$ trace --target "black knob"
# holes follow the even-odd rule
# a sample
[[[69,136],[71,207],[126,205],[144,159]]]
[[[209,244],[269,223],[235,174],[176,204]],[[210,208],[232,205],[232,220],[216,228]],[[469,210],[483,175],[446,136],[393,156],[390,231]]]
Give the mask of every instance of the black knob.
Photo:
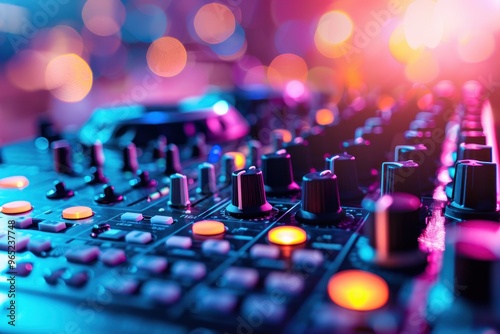
[[[95,141],[90,148],[90,166],[93,167],[103,167],[105,159],[103,148],[103,146],[100,140]]]
[[[365,226],[365,233],[368,238],[368,242],[371,252],[360,252],[361,257],[367,261],[376,263],[385,266],[396,267],[415,265],[425,262],[425,258],[419,249],[419,244],[418,239],[424,227],[424,223],[419,221],[419,209],[421,205],[419,197],[406,193],[393,193],[391,194],[382,196],[376,200],[368,197],[363,200],[362,205],[369,213]]]
[[[198,192],[204,195],[210,195],[216,193],[217,189],[214,165],[205,162],[198,165],[198,183],[199,185],[197,189]]]
[[[109,180],[104,176],[102,168],[92,167],[90,170],[91,174],[86,176],[85,177],[84,179],[86,183],[91,185],[96,184],[106,184]]]
[[[283,148],[275,153],[263,155],[262,158],[262,170],[266,194],[286,194],[296,192],[300,189],[299,185],[294,181],[290,154],[287,153]]]
[[[374,159],[375,153],[371,148],[370,142],[361,138],[357,138],[357,139],[345,141],[343,143],[343,147],[346,152],[351,155],[355,156],[356,165],[358,176],[358,182],[362,185],[366,186],[371,184],[376,178],[380,164],[377,164],[375,157]]]
[[[409,159],[408,161],[390,162],[385,162],[382,164],[381,183],[381,194],[383,195],[398,192],[412,194],[420,198],[421,194],[419,165]]]
[[[261,165],[262,145],[259,140],[251,140],[247,142],[248,148],[248,154],[247,165],[248,167],[253,166],[257,167],[258,169]]]
[[[187,177],[184,175],[177,173],[170,176],[170,199],[168,202],[169,205],[176,208],[185,208],[189,206],[190,202],[188,186]]]
[[[250,168],[238,170],[232,173],[232,187],[231,204],[228,205],[226,209],[230,215],[238,217],[253,217],[264,216],[271,212],[272,206],[267,202],[262,171],[252,166]]]
[[[427,192],[433,191],[435,187],[434,181],[436,172],[436,163],[432,154],[425,145],[421,144],[415,145],[400,145],[396,146],[395,151],[395,161],[406,161],[411,160],[419,165],[420,183],[421,181],[420,188],[421,190]]]
[[[290,141],[292,136],[291,135],[290,131],[289,131],[285,129],[276,129],[271,132],[271,145],[274,151],[276,151],[282,149],[284,144]]]
[[[165,160],[166,164],[165,167],[165,172],[164,170],[165,175],[170,176],[174,174],[182,172],[182,168],[180,160],[180,156],[178,147],[174,144],[169,144],[165,152]]]
[[[339,222],[343,218],[345,214],[340,204],[340,198],[338,188],[338,181],[336,175],[328,169],[324,171],[306,174],[303,178],[302,183],[302,195],[301,208],[296,215],[296,219],[303,223],[319,225],[332,225]]]
[[[165,155],[167,144],[167,139],[165,136],[161,135],[162,136],[159,136],[154,145],[153,152],[153,160],[157,161],[158,160],[163,160],[165,159]]]
[[[364,194],[360,189],[358,185],[358,178],[355,157],[346,153],[343,153],[325,158],[325,169],[331,170],[337,177],[338,183],[339,193],[341,201],[355,201],[363,198]]]
[[[70,175],[74,174],[72,161],[71,158],[71,147],[68,141],[64,140],[59,140],[52,143],[53,155],[54,164],[54,168],[57,173],[61,173]]]
[[[470,143],[460,143],[457,155],[457,160],[476,160],[483,161],[492,162],[492,147],[487,145],[478,144]]]
[[[105,185],[103,188],[103,193],[97,196],[96,195],[95,201],[100,204],[111,204],[123,201],[124,200],[124,196],[120,194],[115,193],[115,188],[111,185]]]
[[[222,156],[221,163],[221,170],[219,180],[222,184],[227,185],[231,183],[231,176],[232,174],[236,169],[235,155],[231,153],[226,153]]]
[[[50,199],[59,199],[66,198],[74,196],[74,191],[70,189],[67,189],[65,185],[62,181],[55,181],[54,184],[55,189],[53,189],[48,192],[47,191],[46,197]]]
[[[478,219],[496,219],[500,216],[497,207],[496,185],[497,183],[497,167],[496,163],[473,160],[462,160],[457,162],[456,169],[451,198],[451,203],[445,208],[445,215],[449,217],[461,220]]]
[[[206,144],[206,138],[204,134],[203,133],[199,133],[192,139],[191,146],[191,157],[194,158],[198,158],[205,157],[207,153]]]
[[[459,139],[458,142],[459,144],[464,143],[473,143],[477,144],[486,145],[486,138],[485,134],[481,131],[461,131],[459,135]]]
[[[294,177],[297,182],[301,181],[303,176],[311,172],[312,164],[311,165],[310,154],[309,143],[301,137],[296,137],[289,143],[285,144],[286,151],[290,154],[292,166],[293,173]]]
[[[123,160],[122,171],[136,173],[139,167],[137,157],[137,151],[136,147],[134,143],[130,143],[125,147],[124,147],[122,152],[123,154]]]
[[[157,185],[157,181],[153,179],[151,179],[148,171],[139,170],[138,173],[138,178],[132,180],[131,179],[129,183],[132,187],[137,188],[147,188],[154,187]]]

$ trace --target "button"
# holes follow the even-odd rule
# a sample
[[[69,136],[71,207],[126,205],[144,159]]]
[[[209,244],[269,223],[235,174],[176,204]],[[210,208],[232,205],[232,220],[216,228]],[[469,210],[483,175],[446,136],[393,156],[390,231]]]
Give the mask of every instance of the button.
[[[286,313],[285,305],[279,303],[279,300],[272,296],[253,295],[246,298],[243,302],[241,308],[242,317],[245,319],[253,319],[256,315],[260,315],[260,316],[264,322],[273,324],[277,324],[283,321]]]
[[[196,281],[202,279],[206,274],[206,268],[204,264],[197,262],[179,260],[172,267],[172,276],[178,279],[183,279],[194,280]]]
[[[192,244],[192,240],[190,237],[182,236],[173,236],[166,240],[166,247],[169,248],[178,248],[187,249],[191,248]]]
[[[266,277],[265,284],[266,290],[270,293],[277,291],[290,295],[295,295],[299,294],[303,291],[304,285],[304,280],[300,276],[293,274],[278,272],[272,272]]]
[[[68,219],[75,220],[88,218],[94,215],[93,214],[91,207],[81,206],[75,206],[73,207],[67,208],[62,211],[62,216],[64,219]]]
[[[182,291],[180,287],[177,283],[173,282],[153,281],[147,281],[142,287],[141,291],[144,296],[153,301],[165,305],[169,305],[174,303],[180,299]]]
[[[154,224],[158,224],[169,225],[173,224],[173,217],[168,216],[156,215],[152,217],[151,216],[150,222]]]
[[[33,251],[31,252],[39,253],[47,251],[51,249],[52,247],[51,241],[46,239],[31,239],[28,245],[28,250]]]
[[[19,252],[24,250],[28,244],[31,237],[22,235],[16,235],[15,246],[16,251]],[[0,250],[2,250],[7,251],[9,247],[9,239],[7,234],[0,237]],[[12,246],[12,239],[10,239],[10,246]]]
[[[297,245],[303,243],[307,240],[307,236],[306,232],[302,229],[298,227],[292,226],[280,226],[272,229],[268,232],[268,240],[274,244],[283,245]]]
[[[226,230],[224,225],[222,222],[209,220],[202,220],[204,221],[200,221],[193,224],[192,229],[193,233],[199,235],[210,236],[224,233]]]
[[[275,259],[279,258],[280,254],[280,250],[277,246],[271,245],[259,244],[255,244],[250,250],[250,254],[252,258],[260,258]]]
[[[94,246],[80,246],[76,248],[70,249],[65,253],[65,257],[66,257],[68,261],[85,264],[89,263],[97,259],[100,253],[99,247]]]
[[[16,262],[16,267],[7,271],[7,274],[15,273],[15,276],[22,277],[26,277],[32,272],[33,268],[33,263],[29,262],[18,262],[17,264]]]
[[[221,282],[224,286],[232,288],[247,289],[253,289],[257,285],[259,278],[258,271],[252,268],[230,267],[225,272],[221,278]]]
[[[15,227],[19,229],[25,229],[31,226],[32,224],[32,217],[20,217],[15,219]]]
[[[126,261],[127,258],[125,252],[121,249],[110,248],[102,251],[99,258],[105,264],[109,266],[115,266],[120,264]]]
[[[324,260],[323,254],[319,251],[315,250],[304,249],[300,249],[294,251],[292,255],[292,262],[297,266],[305,269],[313,267],[313,268],[321,266]]]
[[[66,229],[66,223],[62,222],[50,221],[46,220],[38,223],[38,228],[40,231],[53,232],[59,232],[65,229]]]
[[[230,250],[231,247],[229,241],[225,240],[218,240],[208,239],[210,240],[205,240],[202,244],[202,250],[205,255],[210,255],[215,254],[222,255],[227,254]]]
[[[333,275],[330,279],[328,285],[328,293],[332,301],[338,305],[347,309],[361,311],[368,311],[377,309],[385,305],[388,300],[389,294],[389,290],[388,285],[382,277],[362,270],[345,270]]]
[[[0,188],[5,188],[3,189],[11,188],[15,188],[22,189],[28,186],[29,185],[29,181],[26,177],[22,176],[12,176],[8,177],[2,178],[0,180]]]
[[[151,241],[152,240],[152,236],[150,232],[136,231],[131,231],[125,236],[125,240],[128,242],[141,244],[145,244]]]
[[[143,216],[141,213],[137,213],[127,212],[121,215],[121,220],[128,221],[139,221],[143,220]]]
[[[158,274],[164,271],[167,267],[168,262],[167,262],[166,258],[158,256],[154,256],[153,255],[149,256],[143,256],[137,260],[136,259],[135,264],[139,269]]]
[[[140,283],[136,279],[128,277],[114,277],[111,279],[107,279],[104,284],[104,287],[109,291],[116,294],[123,295],[130,295],[136,292]]]
[[[197,305],[196,303],[197,311],[206,314],[231,314],[235,310],[238,300],[237,296],[233,293],[229,291],[220,289],[203,289],[198,292],[197,298]]]
[[[117,229],[110,229],[98,235],[98,238],[101,239],[116,240],[120,240],[124,238],[128,233],[129,232]]]
[[[65,273],[67,269],[65,268],[58,268],[60,269],[50,270],[46,270],[46,272],[44,275],[44,279],[48,284],[53,285],[57,284],[59,279]]]
[[[61,279],[69,286],[76,287],[81,287],[85,285],[88,281],[90,277],[90,273],[88,271],[84,271],[74,272],[66,271],[61,275]]]
[[[27,212],[33,209],[30,202],[26,201],[12,201],[14,202],[5,203],[1,208],[1,212],[7,214],[17,214]]]

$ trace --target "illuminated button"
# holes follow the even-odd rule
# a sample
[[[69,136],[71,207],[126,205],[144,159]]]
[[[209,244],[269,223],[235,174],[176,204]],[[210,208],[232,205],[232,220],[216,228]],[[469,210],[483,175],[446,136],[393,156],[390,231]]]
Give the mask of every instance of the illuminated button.
[[[292,226],[280,226],[274,228],[268,232],[268,240],[274,244],[283,245],[297,245],[303,243],[307,240],[307,236],[306,232],[302,229],[298,227]]]
[[[232,292],[227,290],[221,289],[206,289],[200,289],[197,297],[197,308],[201,313],[217,315],[230,314],[234,311],[237,305],[238,301],[238,297]]]
[[[32,218],[30,217],[20,217],[15,220],[15,227],[19,229],[25,229],[31,226],[32,224]]]
[[[93,213],[91,208],[90,207],[82,206],[75,206],[63,210],[62,215],[63,219],[73,219],[71,220],[84,219],[93,216]]]
[[[156,215],[152,217],[151,216],[150,222],[154,224],[170,225],[173,224],[173,217],[169,216]]]
[[[28,246],[28,250],[33,251],[31,252],[39,253],[50,250],[52,247],[51,241],[47,239],[34,239],[29,242]]]
[[[165,305],[169,305],[175,302],[180,298],[182,290],[178,284],[174,282],[154,281],[147,281],[142,287],[141,291],[143,295],[147,298],[152,300],[157,303]]]
[[[191,248],[192,244],[192,240],[190,237],[182,236],[173,236],[166,240],[166,247],[169,248],[176,248],[187,249]]]
[[[328,293],[332,301],[338,305],[347,309],[363,311],[375,310],[385,305],[389,296],[389,291],[388,284],[380,276],[367,272],[359,270],[346,270],[333,275],[330,279],[328,285]]]
[[[115,294],[124,295],[130,295],[136,292],[139,286],[139,282],[136,279],[128,277],[116,277],[110,280],[106,280],[103,284],[106,289]]]
[[[250,254],[252,258],[258,259],[262,258],[269,259],[277,259],[280,255],[280,250],[277,246],[271,245],[259,244],[255,244],[250,250]]]
[[[265,286],[267,291],[271,293],[280,292],[284,294],[291,295],[295,295],[300,294],[303,290],[304,286],[304,282],[303,278],[298,275],[280,272],[271,272],[267,277],[265,281]]]
[[[200,221],[193,224],[192,228],[193,234],[208,236],[220,234],[224,233],[226,229],[225,228],[224,224],[222,222],[207,220],[203,220],[205,221]]]
[[[128,242],[141,244],[145,244],[151,241],[152,240],[152,236],[150,232],[136,231],[131,231],[125,236],[125,240]]]
[[[50,232],[54,232],[56,233],[66,229],[66,225],[64,222],[50,221],[46,220],[39,223],[38,224],[38,229],[41,231]]]
[[[70,249],[64,254],[68,261],[85,264],[92,262],[98,258],[100,251],[98,247],[94,246],[82,246]]]
[[[324,258],[321,252],[317,250],[300,249],[293,252],[292,257],[292,261],[296,266],[304,268],[318,267],[322,265]]]
[[[121,220],[128,221],[139,221],[143,220],[143,215],[139,213],[125,212],[127,213],[122,214],[121,216]]]
[[[29,181],[26,177],[22,176],[10,176],[12,177],[8,177],[0,179],[0,188],[15,188],[22,189],[28,186],[29,185]]]
[[[115,266],[120,264],[126,261],[126,255],[124,251],[120,249],[110,248],[105,250],[100,254],[100,260],[105,264],[109,266]]]
[[[231,267],[226,270],[221,279],[221,283],[226,287],[243,289],[250,289],[254,288],[257,284],[259,279],[259,274],[257,270],[252,268],[235,267]]]
[[[116,229],[110,229],[98,235],[98,238],[101,239],[116,240],[120,240],[124,238],[127,234],[129,232],[125,231]]]
[[[225,240],[215,240],[209,239],[211,240],[205,240],[202,244],[202,252],[206,255],[212,255],[214,254],[223,255],[227,254],[230,250],[231,247],[229,241]]]
[[[2,213],[9,214],[17,214],[27,212],[33,209],[30,202],[26,201],[14,201],[12,202],[6,203],[2,206],[1,211]]]
[[[158,274],[164,271],[167,267],[168,263],[166,259],[166,258],[158,256],[150,255],[146,256],[143,256],[136,261],[135,263],[138,268],[145,271]]]
[[[185,261],[181,260],[176,262],[173,266],[171,271],[174,278],[182,280],[185,279],[193,281],[197,281],[205,277],[206,273],[206,268],[205,264],[198,262],[189,261]]]

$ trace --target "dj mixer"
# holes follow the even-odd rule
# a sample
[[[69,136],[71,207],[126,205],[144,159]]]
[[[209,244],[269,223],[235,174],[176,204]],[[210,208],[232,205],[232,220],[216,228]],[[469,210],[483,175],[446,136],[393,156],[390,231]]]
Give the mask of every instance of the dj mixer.
[[[78,134],[58,134],[44,120],[38,139],[2,146],[0,170],[0,238],[2,310],[1,333],[458,333],[497,333],[500,329],[500,264],[497,186],[496,144],[484,111],[488,100],[477,85],[468,84],[459,98],[435,91],[432,103],[421,109],[414,98],[382,112],[368,102],[362,109],[340,103],[330,123],[312,121],[306,105],[283,110],[278,99],[241,97],[229,102],[224,99],[194,111],[177,107],[151,107],[104,108],[96,111]],[[282,126],[271,128],[271,117],[280,119]],[[297,130],[297,123],[310,125]]]

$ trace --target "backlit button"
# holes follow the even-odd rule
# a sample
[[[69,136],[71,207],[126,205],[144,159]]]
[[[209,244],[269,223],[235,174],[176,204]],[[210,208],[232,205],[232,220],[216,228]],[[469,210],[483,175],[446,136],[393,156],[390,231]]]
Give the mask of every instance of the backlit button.
[[[27,212],[33,209],[30,202],[26,201],[14,201],[12,202],[6,203],[2,206],[1,211],[2,213],[9,214],[17,214]]]
[[[143,220],[143,215],[139,213],[125,212],[127,213],[122,214],[121,216],[121,220],[128,221],[139,221]]]
[[[15,268],[7,272],[8,274],[13,273],[15,273],[16,276],[21,277],[26,277],[32,272],[33,268],[33,263],[29,262],[21,262],[17,263]]]
[[[154,281],[147,281],[142,287],[141,291],[144,296],[153,301],[165,305],[169,305],[176,302],[180,298],[182,290],[178,284],[174,282]]]
[[[190,280],[197,281],[205,277],[206,273],[206,268],[203,263],[188,261],[182,261],[182,260],[175,263],[172,268],[172,274],[174,278],[181,279],[186,279]]]
[[[199,235],[210,236],[224,233],[226,229],[223,223],[218,221],[204,220],[205,221],[200,221],[193,224],[192,229],[193,233]]]
[[[231,247],[229,241],[225,240],[216,240],[208,239],[210,240],[205,240],[202,244],[202,250],[205,255],[210,255],[214,254],[223,255],[227,254],[230,250]]]
[[[115,266],[120,264],[126,261],[126,255],[124,251],[120,249],[110,248],[109,249],[105,249],[100,255],[100,260],[105,264],[109,266]]]
[[[69,286],[76,287],[81,287],[85,285],[88,281],[90,277],[90,273],[87,271],[82,271],[74,272],[66,271],[61,275],[61,279]]]
[[[136,292],[139,285],[139,283],[136,279],[128,277],[119,277],[117,278],[109,279],[104,282],[104,287],[109,291],[115,294],[124,295],[130,295]]]
[[[292,226],[280,226],[274,228],[268,232],[268,240],[274,244],[283,245],[297,245],[303,243],[307,240],[307,236],[306,232],[302,229],[298,227]]]
[[[323,254],[320,251],[316,250],[303,249],[299,249],[294,251],[292,255],[292,262],[297,266],[305,269],[308,268],[313,268],[321,266],[324,260]]]
[[[16,219],[15,220],[15,227],[19,229],[25,229],[31,226],[32,224],[32,218],[30,217],[20,217]]]
[[[271,272],[267,277],[265,281],[265,286],[267,291],[271,293],[280,291],[279,292],[290,295],[294,295],[299,294],[303,291],[304,285],[304,279],[297,275],[279,272]]]
[[[94,246],[82,246],[70,249],[65,253],[65,257],[66,257],[68,261],[85,264],[92,262],[98,258],[100,251],[98,247]]]
[[[147,271],[151,273],[156,273],[158,274],[164,271],[167,267],[168,263],[165,257],[156,256],[150,255],[152,256],[143,256],[136,261],[135,264],[139,269]]]
[[[41,231],[50,232],[54,232],[56,233],[66,229],[66,224],[63,222],[52,221],[44,220],[46,221],[39,222],[38,225],[38,229]]]
[[[117,229],[110,229],[98,235],[98,238],[101,239],[116,240],[120,240],[124,238],[127,234],[129,232]]]
[[[16,235],[16,240],[15,247],[17,252],[23,251],[25,249],[29,242],[30,238],[29,236],[20,235]],[[7,235],[3,235],[5,236],[0,237],[0,250],[8,251],[9,245],[13,245],[12,244],[12,242],[9,244],[9,239]]]
[[[166,247],[169,248],[176,248],[187,249],[191,248],[192,244],[192,240],[190,237],[182,236],[173,236],[166,240]]]
[[[150,222],[154,224],[170,225],[173,224],[173,217],[169,216],[156,215],[152,217],[151,216]]]
[[[280,255],[280,250],[277,246],[271,245],[259,244],[255,244],[250,250],[250,254],[252,258],[259,259],[263,258],[268,259],[277,259]]]
[[[206,314],[231,314],[235,309],[238,302],[238,298],[233,292],[225,290],[219,289],[207,289],[209,288],[200,290],[197,297],[196,310],[198,312]]]
[[[225,286],[231,288],[250,289],[254,288],[257,284],[259,279],[259,275],[257,270],[252,268],[231,267],[226,270],[221,279],[221,283]]]
[[[125,240],[128,242],[141,244],[145,244],[151,241],[152,240],[152,236],[150,232],[136,231],[131,231],[125,236]]]
[[[380,276],[361,270],[346,270],[333,275],[330,279],[328,285],[328,293],[332,301],[338,305],[347,309],[363,311],[375,310],[385,305],[388,300],[389,294],[388,284]]]
[[[0,188],[15,188],[22,189],[28,186],[29,185],[29,181],[26,177],[22,176],[12,176],[10,177],[1,178],[0,181]]]
[[[94,215],[93,214],[91,207],[81,206],[75,206],[63,210],[62,215],[63,219],[68,219],[75,220],[88,218]]]
[[[52,247],[51,242],[50,240],[42,239],[34,239],[30,241],[28,245],[28,250],[33,251],[31,252],[39,253],[50,250]]]
[[[284,320],[286,313],[285,306],[281,303],[276,303],[276,297],[272,296],[255,295],[251,295],[244,300],[241,307],[241,314],[244,319],[251,319],[255,314],[256,310],[261,310],[258,314],[262,316],[261,320],[267,323],[278,324]]]

